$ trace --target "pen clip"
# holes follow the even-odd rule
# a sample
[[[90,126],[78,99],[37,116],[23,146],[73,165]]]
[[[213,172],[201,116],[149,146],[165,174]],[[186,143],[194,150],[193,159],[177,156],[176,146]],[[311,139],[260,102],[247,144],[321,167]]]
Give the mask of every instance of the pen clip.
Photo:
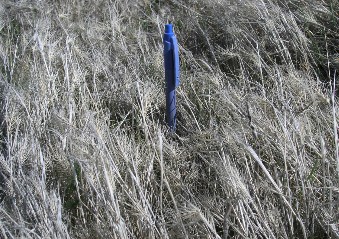
[[[173,35],[171,38],[172,47],[173,51],[173,58],[174,74],[173,73],[175,87],[179,86],[180,82],[179,71],[179,60],[178,45],[176,37]]]

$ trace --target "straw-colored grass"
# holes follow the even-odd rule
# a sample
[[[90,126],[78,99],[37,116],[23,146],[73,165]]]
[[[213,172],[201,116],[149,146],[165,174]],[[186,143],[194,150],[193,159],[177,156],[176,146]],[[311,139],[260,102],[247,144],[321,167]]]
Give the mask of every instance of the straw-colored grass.
[[[0,184],[0,238],[279,238],[339,238],[339,192],[338,111],[336,56],[339,51],[338,13],[339,4],[337,0],[282,1],[278,0],[173,0],[169,1],[151,0],[47,0],[1,0],[0,5],[0,121],[1,125]],[[163,25],[172,20],[180,44],[181,84],[177,91],[178,113],[178,128],[176,134],[170,134],[165,124],[164,75],[162,52]]]

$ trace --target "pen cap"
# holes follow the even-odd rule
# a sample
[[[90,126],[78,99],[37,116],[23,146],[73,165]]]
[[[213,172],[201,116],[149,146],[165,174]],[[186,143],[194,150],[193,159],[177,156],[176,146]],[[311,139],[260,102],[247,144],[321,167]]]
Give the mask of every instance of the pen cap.
[[[164,39],[162,40],[170,42],[171,41],[171,37],[174,35],[173,30],[173,25],[171,24],[166,24],[165,26]]]
[[[179,60],[178,45],[176,37],[174,34],[173,29],[173,25],[171,24],[165,24],[165,29],[163,41],[164,45],[164,52],[168,52],[171,54],[169,55],[166,54],[165,61],[166,63],[166,59],[172,63],[169,63],[170,67],[168,67],[168,70],[172,72],[171,75],[170,80],[174,87],[177,87],[179,84]]]
[[[165,34],[168,33],[173,33],[173,25],[171,24],[166,24],[165,27]]]

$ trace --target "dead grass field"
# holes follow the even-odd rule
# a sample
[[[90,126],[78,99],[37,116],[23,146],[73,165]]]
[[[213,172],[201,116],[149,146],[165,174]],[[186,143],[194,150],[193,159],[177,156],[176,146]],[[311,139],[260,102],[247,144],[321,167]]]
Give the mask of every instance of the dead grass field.
[[[0,0],[0,107],[1,139],[0,172],[0,238],[264,238],[339,238],[339,173],[337,73],[339,46],[339,0],[172,0],[168,1],[156,0]],[[178,129],[176,135],[168,134],[165,124],[164,72],[162,54],[163,25],[172,20],[180,44],[181,84],[178,90]]]

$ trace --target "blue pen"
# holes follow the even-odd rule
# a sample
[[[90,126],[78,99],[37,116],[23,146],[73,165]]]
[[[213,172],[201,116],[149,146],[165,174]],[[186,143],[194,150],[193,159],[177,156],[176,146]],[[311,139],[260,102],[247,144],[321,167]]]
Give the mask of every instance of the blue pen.
[[[167,123],[171,131],[175,133],[176,125],[176,94],[175,90],[179,83],[179,62],[178,45],[177,40],[174,34],[173,29],[173,24],[165,24],[165,31],[163,40],[164,48],[164,65],[165,69],[166,91],[166,109]]]

